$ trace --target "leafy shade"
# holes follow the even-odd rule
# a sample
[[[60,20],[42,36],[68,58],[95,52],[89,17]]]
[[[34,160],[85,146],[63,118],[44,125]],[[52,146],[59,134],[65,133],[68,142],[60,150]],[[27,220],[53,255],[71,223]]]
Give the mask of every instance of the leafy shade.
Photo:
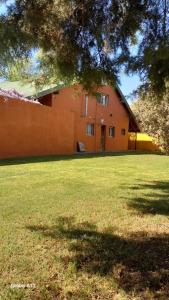
[[[120,1],[116,0],[39,0],[17,0],[9,6],[7,14],[0,17],[0,37],[1,41],[0,56],[0,68],[5,68],[7,64],[17,58],[28,56],[32,48],[36,48],[41,49],[43,54],[39,63],[39,70],[38,77],[41,82],[62,77],[66,80],[78,80],[87,88],[100,83],[104,80],[114,83],[118,78],[120,67],[125,65],[128,72],[141,72],[144,76],[144,80],[149,81],[156,91],[165,89],[165,82],[169,74],[169,61],[168,57],[169,53],[168,14],[168,2],[164,0],[157,1],[153,0],[124,0]],[[130,49],[131,45],[138,45],[138,52],[134,58],[131,54]],[[138,41],[136,37],[138,33],[142,41]]]

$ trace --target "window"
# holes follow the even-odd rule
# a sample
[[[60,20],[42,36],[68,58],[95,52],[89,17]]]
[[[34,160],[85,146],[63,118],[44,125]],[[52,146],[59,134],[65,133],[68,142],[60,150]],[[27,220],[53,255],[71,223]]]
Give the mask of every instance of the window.
[[[97,102],[103,105],[104,106],[108,106],[109,100],[109,95],[105,95],[100,93],[97,93],[96,99],[97,97]]]
[[[122,130],[121,128],[121,135],[125,136],[126,132],[127,131],[123,128]]]
[[[88,95],[85,95],[85,116],[87,116],[88,112]]]
[[[92,136],[94,135],[94,124],[87,124],[86,131],[87,135]]]
[[[109,137],[115,137],[115,127],[109,127]]]
[[[107,85],[107,83],[106,79],[103,79],[102,77],[101,84],[103,85]]]

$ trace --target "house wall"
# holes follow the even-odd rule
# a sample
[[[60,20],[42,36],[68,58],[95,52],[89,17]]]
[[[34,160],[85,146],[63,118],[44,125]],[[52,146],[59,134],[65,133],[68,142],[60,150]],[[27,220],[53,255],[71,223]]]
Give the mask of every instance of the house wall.
[[[98,103],[95,96],[89,95],[88,108],[88,113],[85,117],[85,97],[86,93],[80,85],[66,88],[60,90],[59,94],[53,96],[53,100],[52,104],[54,110],[67,109],[75,113],[74,144],[74,149],[76,150],[77,141],[83,142],[87,151],[90,152],[96,152],[101,151],[101,119],[105,119],[102,125],[106,125],[106,140],[105,151],[128,150],[128,135],[129,119],[128,114],[123,106],[120,102],[119,97],[115,91],[109,86],[104,86],[97,90],[103,93],[109,95],[109,106],[104,106]],[[95,136],[86,136],[86,127],[87,123],[93,123],[95,128]],[[115,126],[115,137],[109,137],[109,127],[112,127]],[[121,129],[123,128],[127,131],[125,136],[121,135]]]
[[[77,152],[77,142],[83,142],[87,152],[97,152],[101,151],[101,119],[104,119],[103,125],[106,125],[106,140],[105,151],[128,150],[128,134],[129,118],[125,109],[119,100],[119,98],[115,91],[110,86],[104,86],[100,91],[109,95],[109,103],[108,107],[103,106],[96,101],[96,97],[90,95],[88,105],[88,113],[85,117],[85,92],[80,85],[66,88],[60,90],[58,94],[53,94],[45,96],[40,99],[43,105],[35,104],[14,99],[6,101],[1,97],[0,100],[0,158],[49,155],[56,154],[69,154]],[[86,133],[86,127],[87,123],[94,123],[95,135],[89,137]],[[109,137],[109,126],[115,126],[115,137]],[[127,131],[125,136],[121,135],[122,127]]]
[[[74,114],[69,111],[61,111],[57,114],[55,114],[51,107],[30,103],[18,100],[12,100],[4,101],[4,99],[0,98],[0,158],[17,157],[59,154],[70,154],[74,152],[74,129],[73,131],[74,123]]]

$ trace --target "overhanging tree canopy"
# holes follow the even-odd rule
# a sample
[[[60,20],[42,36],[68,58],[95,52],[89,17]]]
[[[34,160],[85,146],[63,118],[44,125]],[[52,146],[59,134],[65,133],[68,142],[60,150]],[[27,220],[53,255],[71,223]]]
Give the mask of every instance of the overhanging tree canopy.
[[[113,83],[117,80],[120,67],[125,66],[128,72],[140,72],[153,86],[156,91],[165,89],[165,82],[169,75],[169,0],[162,0],[158,1],[152,0],[70,0],[17,0],[9,6],[7,14],[0,17],[0,38],[1,42],[0,53],[0,66],[1,70],[7,67],[10,61],[14,61],[21,57],[29,55],[32,49],[41,49],[42,53],[38,66],[39,70],[39,77],[42,81],[51,78],[58,78],[58,74],[64,78],[75,78],[89,88],[94,83],[101,83],[102,79],[108,80]],[[131,50],[131,45],[136,45],[138,52],[134,56]]]

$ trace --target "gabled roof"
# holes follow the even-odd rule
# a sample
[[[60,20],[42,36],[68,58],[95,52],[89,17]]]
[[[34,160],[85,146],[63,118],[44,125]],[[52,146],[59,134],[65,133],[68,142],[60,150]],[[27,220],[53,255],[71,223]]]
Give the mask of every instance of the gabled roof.
[[[2,81],[4,82],[0,82],[0,88],[2,89],[9,90],[7,91],[15,90],[19,93],[26,97],[33,95],[35,93],[35,89],[32,84],[25,84],[19,81],[11,81],[13,82],[6,81]]]
[[[14,90],[18,92],[25,97],[30,98],[28,99],[35,98],[40,98],[44,96],[55,92],[61,90],[59,89],[63,88],[67,86],[61,83],[57,85],[45,86],[40,90],[37,90],[35,86],[31,83],[23,83],[19,81],[10,82],[8,81],[3,81],[5,82],[0,82],[0,88],[7,90]],[[126,110],[128,112],[130,121],[129,124],[129,131],[140,132],[140,129],[138,125],[134,115],[121,90],[117,84],[116,85],[115,89],[119,96],[122,104]]]
[[[35,104],[39,104],[41,103],[37,100],[32,100],[25,97],[14,90],[8,91],[10,90],[5,90],[1,88],[0,89],[0,97],[1,97],[6,101],[10,99],[16,99],[22,101],[31,103]]]
[[[36,88],[34,84],[32,83],[26,83],[19,81],[2,81],[4,82],[0,82],[0,88],[3,89],[10,91],[14,90],[16,91],[25,97],[30,98],[39,98],[46,95],[50,94],[64,87],[65,87],[65,85],[61,83],[57,85],[53,84],[54,85],[44,86],[40,89]]]

